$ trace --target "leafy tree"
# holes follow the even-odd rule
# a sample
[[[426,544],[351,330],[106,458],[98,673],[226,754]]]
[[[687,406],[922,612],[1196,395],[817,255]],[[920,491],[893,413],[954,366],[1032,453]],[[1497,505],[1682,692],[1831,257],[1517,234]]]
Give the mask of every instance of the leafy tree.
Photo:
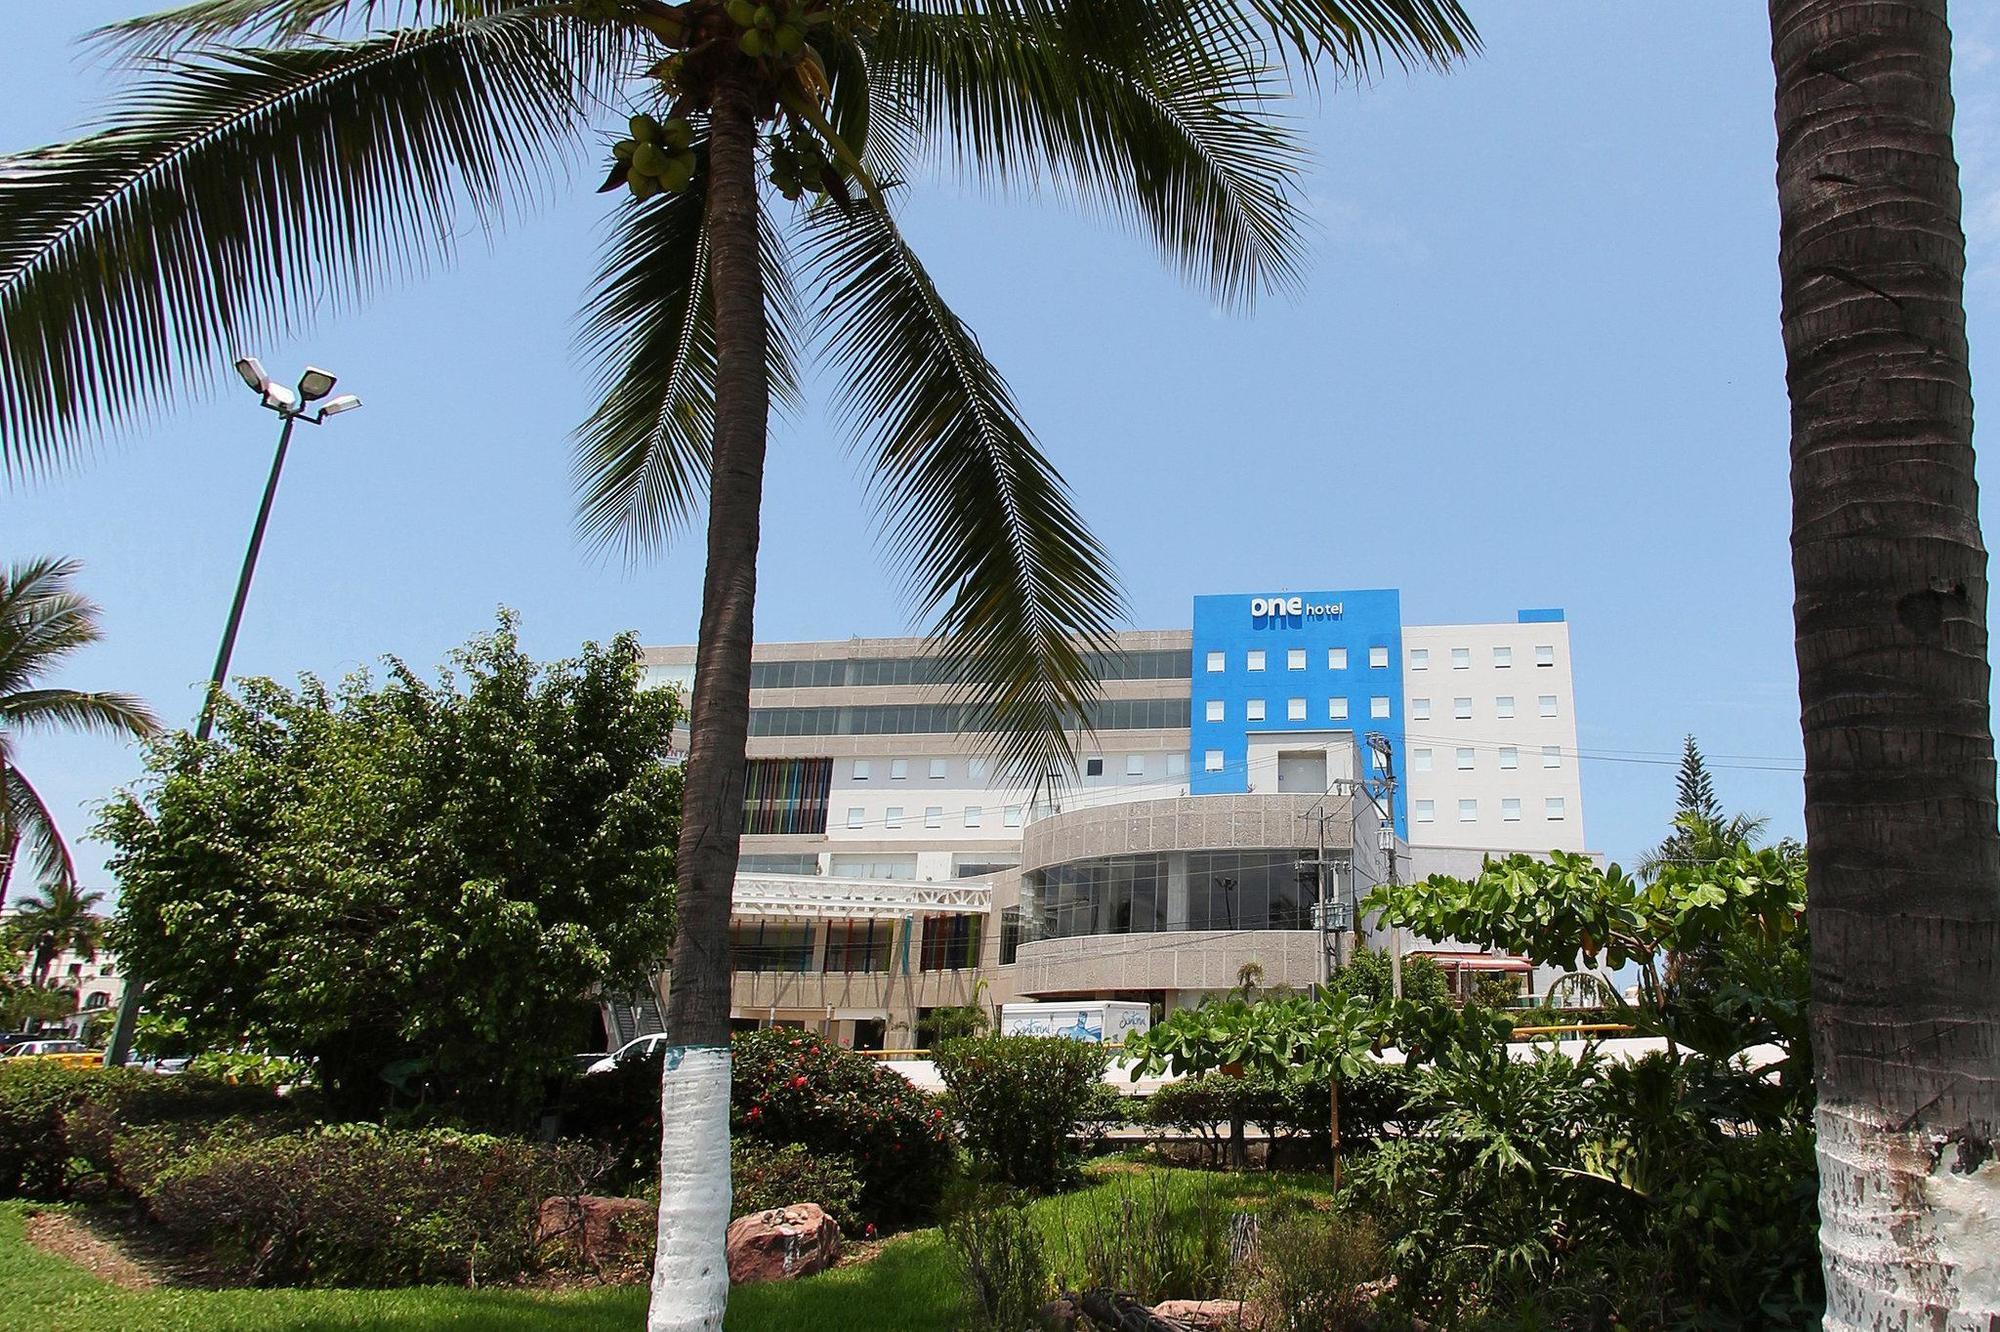
[[[1393,997],[1392,960],[1388,952],[1363,945],[1357,948],[1346,964],[1333,973],[1326,988],[1333,993],[1376,1006],[1386,1005]],[[1433,959],[1422,954],[1407,954],[1402,958],[1403,994],[1406,999],[1419,1004],[1444,1004],[1452,1002],[1450,983],[1443,970]]]
[[[51,966],[63,952],[73,952],[94,960],[104,935],[104,919],[100,911],[107,895],[101,891],[81,889],[72,883],[57,882],[20,901],[8,927],[31,955],[31,972],[34,986],[47,986]]]
[[[78,996],[73,991],[37,985],[18,985],[8,978],[0,978],[0,1029],[11,1031],[24,1028],[28,1023],[51,1023],[63,1021],[76,1012]]]
[[[637,647],[629,635],[542,668],[521,653],[510,614],[460,651],[436,684],[391,658],[384,682],[358,672],[334,690],[308,675],[295,691],[258,679],[219,704],[214,738],[204,744],[178,732],[151,747],[144,787],[112,800],[99,823],[123,890],[114,936],[122,958],[149,978],[154,1009],[180,1020],[196,1045],[278,1051],[310,1058],[337,1109],[361,1116],[381,1111],[395,1088],[459,1117],[505,1123],[536,1107],[545,1076],[560,1072],[585,1036],[586,1001],[597,985],[625,986],[659,967],[670,939],[679,772],[667,761],[679,703],[671,691],[641,689]]]
[[[1824,1250],[1832,1331],[1926,1320],[1978,1327],[2000,1318],[1990,1242],[1977,1238],[1980,1219],[2000,1212],[2000,1177],[1991,1148],[2000,1134],[2000,828],[1990,707],[1987,552],[1981,537],[1963,284],[1967,258],[1953,137],[1952,52],[1945,0],[1772,0],[1782,316],[1790,395],[1794,620],[1805,765],[1805,823],[1811,854],[1812,968]]]
[[[1743,813],[1726,815],[1716,795],[1713,782],[1693,735],[1685,737],[1683,755],[1677,777],[1677,808],[1671,833],[1659,846],[1639,859],[1635,867],[1640,878],[1651,878],[1668,864],[1707,862],[1727,857],[1738,844],[1759,842],[1769,821],[1761,817]]]
[[[677,1186],[664,1209],[655,1327],[719,1323],[725,1296],[718,1229],[699,1206],[728,1196],[723,1111],[729,1016],[728,916],[739,847],[759,520],[771,395],[792,393],[810,316],[835,367],[894,552],[912,570],[916,601],[1007,764],[1037,782],[1069,768],[1071,720],[1095,694],[1083,652],[1114,623],[1121,601],[1104,552],[1085,528],[999,376],[898,231],[889,197],[932,162],[971,166],[1001,184],[1054,185],[1138,223],[1176,266],[1232,303],[1290,280],[1298,269],[1297,140],[1268,110],[1284,69],[1368,72],[1387,62],[1447,66],[1477,42],[1458,0],[789,0],[770,6],[735,0],[200,0],[115,26],[111,39],[148,73],[107,131],[0,163],[0,457],[15,471],[61,462],[77,438],[214,371],[217,355],[418,262],[425,242],[448,243],[468,211],[489,222],[576,148],[593,106],[635,107],[605,186],[629,189],[583,329],[605,392],[580,434],[578,472],[586,533],[642,551],[687,524],[707,494],[707,564],[696,666],[669,1031],[698,1054],[669,1073],[665,1095],[691,1099],[667,1118],[698,1125],[668,1145]],[[789,238],[772,226],[760,190],[759,154],[775,192],[797,203]],[[795,275],[816,290],[810,313],[798,299]]]
[[[47,686],[42,680],[70,655],[100,640],[99,607],[76,591],[73,581],[81,566],[74,560],[42,559],[0,568],[0,911],[5,909],[10,877],[22,847],[31,851],[39,877],[53,885],[74,886],[75,878],[71,855],[45,802],[15,762],[17,737],[38,731],[62,729],[144,736],[157,730],[157,721],[138,699],[122,693],[81,691]],[[11,460],[0,444],[0,472]],[[4,282],[5,260],[0,258],[0,282]]]

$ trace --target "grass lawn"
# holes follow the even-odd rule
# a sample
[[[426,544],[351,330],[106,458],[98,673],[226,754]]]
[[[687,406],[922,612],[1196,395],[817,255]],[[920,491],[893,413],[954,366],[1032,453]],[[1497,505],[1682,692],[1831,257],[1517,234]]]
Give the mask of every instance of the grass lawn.
[[[102,1332],[113,1328],[168,1332],[304,1332],[338,1329],[378,1329],[382,1332],[513,1332],[518,1329],[575,1332],[643,1328],[646,1291],[637,1287],[559,1293],[429,1287],[398,1290],[127,1290],[105,1284],[75,1265],[30,1246],[23,1233],[28,1204],[0,1203],[0,1332]],[[930,1332],[950,1325],[957,1296],[952,1263],[937,1231],[923,1230],[890,1241],[873,1261],[794,1283],[737,1288],[732,1294],[727,1324],[731,1332]],[[1311,1176],[1227,1176],[1173,1170],[1169,1183],[1177,1200],[1205,1197],[1235,1210],[1260,1207],[1274,1197],[1318,1194],[1325,1182]],[[1124,1193],[1158,1174],[1122,1180],[1104,1173],[1088,1189],[1035,1204],[1035,1218],[1054,1245],[1122,1208]]]

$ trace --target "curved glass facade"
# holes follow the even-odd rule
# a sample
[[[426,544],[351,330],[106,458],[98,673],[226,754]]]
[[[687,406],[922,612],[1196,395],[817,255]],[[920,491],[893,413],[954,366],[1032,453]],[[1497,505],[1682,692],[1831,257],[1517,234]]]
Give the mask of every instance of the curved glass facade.
[[[1023,882],[1024,936],[1032,939],[1192,930],[1301,930],[1314,928],[1318,888],[1310,851],[1287,849],[1150,853],[1086,859],[1029,872]]]

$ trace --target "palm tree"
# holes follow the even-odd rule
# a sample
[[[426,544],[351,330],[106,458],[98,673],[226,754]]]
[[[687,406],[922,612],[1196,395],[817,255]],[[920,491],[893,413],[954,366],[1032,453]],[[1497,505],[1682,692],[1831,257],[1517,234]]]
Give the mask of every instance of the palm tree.
[[[144,704],[126,694],[52,688],[39,683],[67,657],[103,637],[97,623],[100,608],[74,590],[73,580],[80,567],[74,560],[41,559],[0,569],[0,912],[5,908],[9,880],[22,847],[29,849],[40,878],[55,885],[75,884],[72,856],[44,799],[16,764],[16,739],[25,733],[63,729],[146,736],[159,728]]]
[[[1782,320],[1791,400],[1795,627],[1804,745],[1821,1225],[1830,1330],[1908,1326],[1986,1327],[2000,1318],[1989,1222],[2000,1208],[2000,942],[2000,839],[1990,723],[1986,560],[1978,519],[1963,288],[1965,249],[1952,137],[1951,52],[1944,0],[1771,0],[1781,239]]]
[[[103,937],[105,922],[100,910],[106,895],[99,890],[84,890],[72,883],[54,883],[20,901],[10,928],[32,953],[31,974],[35,988],[47,987],[50,971],[57,957],[66,952],[74,952],[94,961]]]
[[[627,189],[583,331],[600,371],[602,403],[580,429],[577,471],[585,535],[642,553],[689,524],[707,496],[707,554],[678,864],[678,924],[667,1022],[678,1044],[665,1079],[662,1221],[652,1327],[717,1327],[727,1288],[720,1249],[727,1204],[728,920],[741,821],[759,519],[770,396],[793,392],[798,354],[813,345],[844,373],[840,389],[889,537],[950,669],[1010,770],[1039,781],[1070,768],[1069,726],[1095,694],[1083,657],[1121,613],[1116,581],[998,375],[898,231],[890,201],[918,170],[966,164],[996,182],[1055,187],[1136,222],[1178,267],[1230,304],[1291,280],[1297,269],[1296,139],[1268,110],[1287,69],[1307,78],[1321,56],[1352,72],[1394,61],[1447,65],[1475,41],[1457,0],[404,0],[201,0],[109,34],[150,71],[102,134],[0,162],[0,443],[13,470],[45,469],[72,457],[77,442],[188,381],[206,382],[236,344],[288,328],[300,311],[341,300],[441,249],[465,212],[491,223],[583,143],[593,105],[634,111],[605,187]],[[794,207],[783,231],[759,175]],[[382,11],[409,27],[371,27]]]

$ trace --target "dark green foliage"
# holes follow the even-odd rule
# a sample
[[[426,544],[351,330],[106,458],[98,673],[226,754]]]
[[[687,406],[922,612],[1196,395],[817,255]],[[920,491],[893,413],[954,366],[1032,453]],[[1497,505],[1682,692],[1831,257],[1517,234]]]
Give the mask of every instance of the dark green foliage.
[[[777,1147],[752,1139],[731,1144],[732,1217],[739,1217],[770,1209],[803,1202],[817,1203],[849,1236],[864,1234],[867,1228],[860,1215],[861,1185],[849,1159],[837,1153],[813,1152],[796,1143]]]
[[[472,1283],[520,1275],[536,1263],[535,1225],[540,1203],[570,1182],[556,1151],[513,1140],[439,1130],[393,1131],[367,1125],[341,1125],[246,1142],[216,1137],[149,1177],[140,1196],[150,1216],[180,1243],[203,1250],[233,1278],[252,1284],[387,1286],[436,1282]]]
[[[975,1004],[958,1006],[942,1006],[934,1008],[918,1019],[914,1035],[918,1049],[934,1049],[948,1041],[985,1034],[990,1025],[990,1018],[985,1008]]]
[[[1140,1111],[1143,1123],[1193,1137],[1214,1165],[1224,1164],[1227,1128],[1238,1117],[1264,1131],[1273,1141],[1273,1156],[1289,1143],[1293,1161],[1298,1161],[1300,1149],[1314,1161],[1326,1160],[1332,1109],[1329,1084],[1301,1070],[1279,1073],[1264,1071],[1237,1077],[1210,1074],[1166,1084],[1147,1099]],[[1409,1091],[1409,1073],[1401,1066],[1365,1063],[1342,1079],[1339,1096],[1343,1150],[1377,1142],[1393,1127],[1399,1131],[1413,1122]]]
[[[1271,1332],[1374,1332],[1379,1327],[1369,1287],[1384,1271],[1385,1247],[1377,1226],[1366,1217],[1321,1213],[1308,1209],[1282,1209],[1264,1218],[1259,1231],[1252,1287],[1254,1301],[1275,1320],[1260,1324]]]
[[[1103,1046],[1064,1039],[1032,1036],[990,1036],[949,1041],[935,1052],[936,1066],[948,1089],[948,1107],[978,1170],[996,1182],[1038,1192],[1073,1183],[1080,1159],[1071,1138],[1092,1106],[1110,1055]]]
[[[29,1023],[53,1023],[62,1021],[76,1012],[77,996],[73,990],[14,983],[11,977],[0,976],[0,1030],[13,1031],[25,1029]]]
[[[1345,995],[1370,1004],[1384,1004],[1393,997],[1393,964],[1389,951],[1363,946],[1357,948],[1347,964],[1334,973],[1326,988],[1336,994]],[[1402,964],[1404,998],[1413,1002],[1442,1004],[1451,1002],[1450,983],[1442,968],[1430,957],[1420,954],[1405,954]]]
[[[114,1140],[129,1129],[142,1126],[172,1127],[194,1133],[217,1122],[268,1119],[275,1123],[295,1122],[303,1114],[266,1088],[233,1086],[197,1076],[168,1077],[127,1069],[69,1069],[43,1061],[0,1061],[0,1197],[51,1201],[115,1190],[123,1184],[114,1159]]]
[[[966,1332],[1017,1332],[1046,1326],[1041,1311],[1054,1294],[1048,1254],[1042,1233],[1018,1197],[1002,1189],[983,1188],[954,1199],[942,1226],[943,1236],[956,1262],[962,1293],[956,1326]]]
[[[1691,815],[1705,822],[1716,823],[1723,819],[1723,811],[1702,755],[1692,734],[1684,737],[1684,750],[1676,781],[1678,815]]]
[[[679,707],[670,691],[641,690],[636,646],[629,636],[544,668],[521,653],[509,614],[497,630],[454,654],[455,672],[432,684],[393,660],[384,683],[359,673],[334,690],[307,676],[296,691],[255,680],[220,705],[213,742],[173,735],[150,751],[148,785],[111,801],[100,824],[123,892],[115,937],[122,958],[150,981],[149,1003],[181,1021],[197,1046],[258,1049],[307,1058],[340,1113],[367,1118],[395,1108],[472,1122],[525,1123],[585,1036],[592,987],[650,973],[663,959],[670,935],[680,773],[666,762]]]
[[[779,1146],[795,1143],[816,1154],[833,1154],[851,1159],[862,1186],[860,1219],[885,1227],[928,1217],[937,1205],[954,1165],[955,1150],[942,1110],[896,1072],[808,1031],[774,1029],[738,1035],[732,1043],[732,1134]]]

